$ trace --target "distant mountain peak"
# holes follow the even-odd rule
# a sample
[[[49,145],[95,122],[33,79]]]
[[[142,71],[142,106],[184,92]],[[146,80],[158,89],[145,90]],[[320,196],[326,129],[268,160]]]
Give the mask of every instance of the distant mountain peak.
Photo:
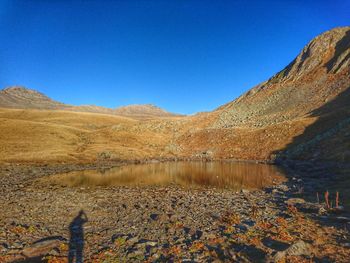
[[[56,109],[60,107],[64,106],[64,104],[53,100],[44,94],[32,89],[29,89],[23,86],[10,86],[0,91],[0,107],[21,108],[27,108],[50,109]]]
[[[27,87],[22,86],[14,85],[16,86],[11,86],[7,87],[0,91],[1,92],[9,94],[14,94],[18,95],[23,94],[37,94],[42,96],[47,97],[47,96],[40,92],[33,89],[25,88]]]
[[[175,114],[170,113],[153,104],[132,104],[134,105],[130,105],[119,107],[115,109],[115,113],[119,115],[124,115],[128,116],[129,115],[150,116],[156,116],[163,117],[170,116],[174,116]]]
[[[12,85],[14,86],[9,86],[4,88],[3,91],[7,91],[18,90],[31,90],[23,86],[17,85]]]
[[[58,102],[53,100],[44,94],[35,90],[27,88],[23,86],[9,86],[0,91],[0,107],[11,108],[45,109],[67,110],[69,111],[86,112],[108,114],[125,116],[133,118],[165,117],[178,116],[177,114],[170,113],[153,104],[141,104],[129,105],[113,109],[92,105],[73,106]]]
[[[339,27],[325,32],[317,36],[308,43],[294,60],[285,68],[271,79],[273,81],[282,81],[299,79],[304,76],[311,73],[322,73],[319,71],[326,71],[332,73],[337,73],[346,68],[349,68],[350,62],[350,26],[346,27]]]

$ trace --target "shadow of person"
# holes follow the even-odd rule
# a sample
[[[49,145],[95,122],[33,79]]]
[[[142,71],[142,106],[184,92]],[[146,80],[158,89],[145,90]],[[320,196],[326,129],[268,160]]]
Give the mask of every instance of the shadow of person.
[[[83,224],[87,222],[88,220],[87,216],[83,210],[82,209],[79,213],[73,220],[70,224],[69,228],[70,234],[69,248],[68,257],[68,261],[69,263],[73,263],[75,257],[75,263],[82,263],[83,261],[84,238],[84,235]]]

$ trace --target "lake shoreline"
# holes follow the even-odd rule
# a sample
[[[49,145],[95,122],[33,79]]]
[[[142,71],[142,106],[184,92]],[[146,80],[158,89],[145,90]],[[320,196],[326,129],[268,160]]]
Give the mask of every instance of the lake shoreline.
[[[327,257],[342,263],[350,254],[349,231],[343,229],[349,223],[333,221],[336,217],[329,213],[319,214],[319,210],[323,205],[313,204],[309,207],[313,212],[302,212],[309,203],[296,199],[306,182],[297,169],[291,170],[288,182],[261,190],[233,192],[228,190],[206,189],[190,190],[175,186],[138,188],[122,187],[71,188],[56,186],[45,188],[35,184],[36,180],[42,177],[61,172],[86,169],[107,168],[114,166],[127,164],[126,162],[83,165],[69,164],[38,166],[9,164],[0,166],[2,214],[0,220],[2,231],[0,238],[0,259],[9,260],[22,260],[36,256],[41,243],[33,248],[33,243],[43,238],[54,237],[44,244],[51,249],[45,255],[65,262],[69,241],[69,225],[82,208],[87,215],[88,221],[85,225],[85,247],[84,251],[87,262],[99,262],[106,259],[123,259],[127,261],[145,261],[192,260],[196,261],[225,260],[237,260],[243,262],[273,261],[280,256],[288,257],[321,259]],[[285,251],[294,244],[302,244],[303,248],[301,255],[290,255]],[[313,240],[316,233],[321,237]]]

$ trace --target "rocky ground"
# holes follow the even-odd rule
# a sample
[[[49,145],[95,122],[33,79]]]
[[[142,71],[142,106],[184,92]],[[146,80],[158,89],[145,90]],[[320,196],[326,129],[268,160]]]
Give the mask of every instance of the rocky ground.
[[[347,262],[350,257],[349,220],[340,209],[328,209],[322,204],[309,203],[298,197],[306,182],[300,178],[300,174],[289,172],[290,180],[282,185],[276,185],[264,190],[235,192],[216,189],[202,189],[188,190],[177,186],[132,188],[118,187],[70,188],[46,184],[42,178],[58,172],[90,168],[95,166],[62,165],[58,166],[34,166],[3,165],[0,169],[0,208],[0,262],[67,262],[67,254],[83,247],[85,262],[215,262],[219,261],[254,262]],[[84,214],[78,215],[82,209]]]

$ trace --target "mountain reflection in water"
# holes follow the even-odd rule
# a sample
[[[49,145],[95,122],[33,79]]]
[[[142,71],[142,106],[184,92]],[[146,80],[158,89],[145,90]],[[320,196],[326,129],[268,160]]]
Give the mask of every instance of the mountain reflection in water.
[[[174,184],[186,187],[206,187],[225,188],[237,190],[243,189],[259,189],[271,185],[275,182],[280,182],[284,180],[283,173],[276,166],[263,164],[236,162],[166,162],[164,163],[154,163],[122,166],[104,170],[93,170],[75,171],[67,173],[55,175],[50,178],[51,183],[67,186],[149,186],[151,185],[164,186]]]

